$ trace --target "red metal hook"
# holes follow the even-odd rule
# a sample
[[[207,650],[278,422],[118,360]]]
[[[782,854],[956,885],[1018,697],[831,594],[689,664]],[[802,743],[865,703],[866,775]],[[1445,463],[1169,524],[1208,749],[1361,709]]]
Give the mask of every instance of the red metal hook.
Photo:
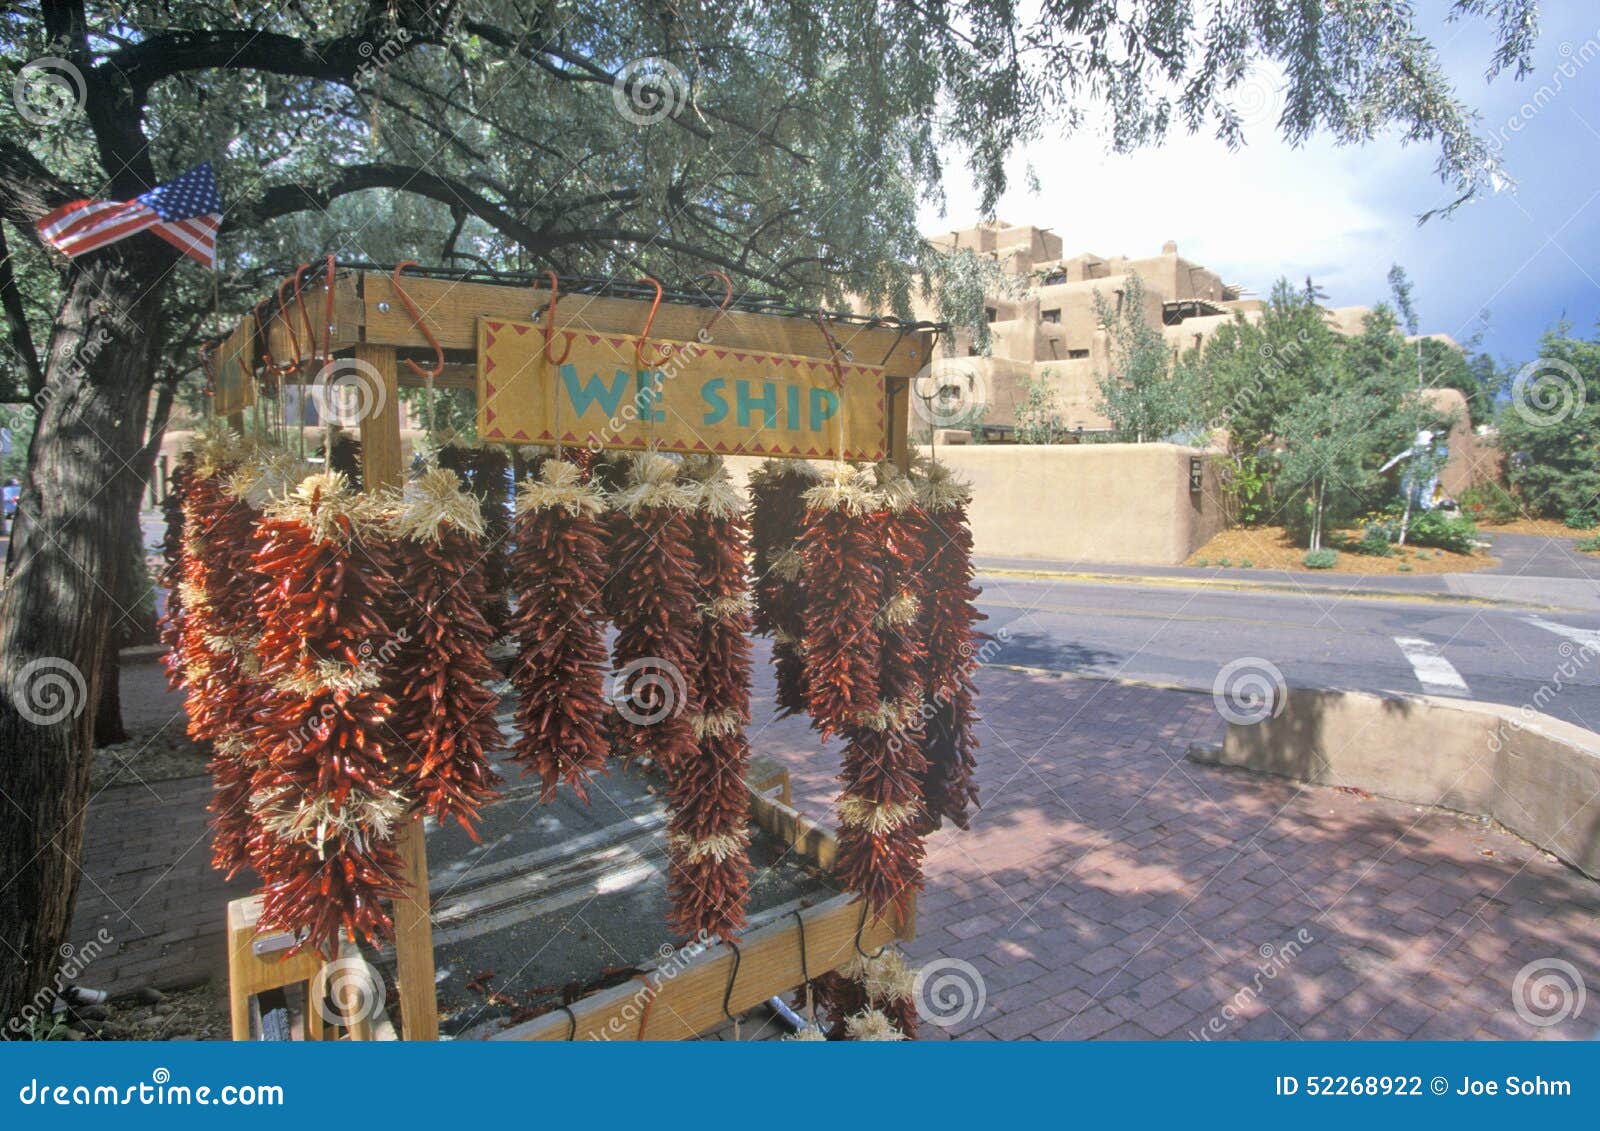
[[[281,376],[298,373],[299,369],[299,356],[300,350],[298,336],[295,331],[293,321],[284,303],[283,289],[294,281],[292,277],[285,277],[278,286],[276,296],[281,321],[290,338],[292,351],[291,358],[287,363],[273,368],[274,375]]]
[[[722,272],[713,270],[696,276],[696,281],[702,278],[716,278],[721,280],[725,289],[725,296],[717,311],[709,321],[701,328],[699,335],[702,340],[706,340],[711,330],[727,311],[734,299],[734,289],[730,277]]]
[[[570,337],[566,342],[565,348],[559,358],[552,357],[551,353],[557,327],[556,322],[556,314],[559,291],[557,274],[551,269],[543,273],[547,276],[550,286],[550,300],[546,314],[547,323],[545,329],[546,340],[544,350],[547,364],[557,366],[565,362],[570,353],[574,341]]]
[[[813,317],[821,329],[830,350],[830,365],[834,372],[836,387],[842,389],[844,385],[844,378],[843,365],[839,360],[841,349],[832,331],[827,316],[820,308]]]
[[[268,305],[272,300],[268,298],[263,298],[251,308],[251,315],[255,323],[256,333],[260,336],[262,351],[260,357],[267,373],[277,373],[277,365],[271,353],[269,326],[263,320],[261,316],[261,308]]]
[[[649,368],[654,369],[664,364],[672,355],[672,350],[668,348],[663,349],[659,356],[647,366],[643,359],[644,349],[648,343],[650,329],[662,300],[663,290],[660,282],[648,276],[643,276],[637,281],[650,284],[656,290],[650,311],[635,347],[636,361],[636,368],[641,369]]]
[[[302,288],[302,279],[310,267],[309,261],[299,265],[293,275],[294,297],[300,311],[301,321],[307,337],[306,346],[308,353],[306,360],[308,370],[315,367],[318,359],[316,353],[316,336]]]
[[[406,268],[418,266],[417,260],[405,260],[395,266],[391,279],[395,293],[407,310],[416,329],[421,332],[434,351],[435,359],[431,368],[426,370],[407,357],[406,364],[415,374],[429,380],[436,379],[442,372],[445,364],[444,353],[437,340],[426,324],[422,314],[402,287],[400,279],[402,273]]]

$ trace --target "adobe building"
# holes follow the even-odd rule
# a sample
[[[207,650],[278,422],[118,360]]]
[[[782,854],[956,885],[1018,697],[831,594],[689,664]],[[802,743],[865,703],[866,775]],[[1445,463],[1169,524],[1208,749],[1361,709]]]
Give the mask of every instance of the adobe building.
[[[1182,257],[1175,242],[1165,242],[1159,255],[1143,258],[1107,257],[1086,253],[1064,258],[1061,238],[1047,229],[996,221],[930,238],[935,246],[967,249],[992,257],[1006,273],[1018,277],[1020,297],[993,296],[986,305],[991,334],[991,356],[979,358],[969,330],[957,333],[956,353],[968,355],[955,364],[944,363],[946,381],[983,382],[987,405],[983,425],[1006,432],[1014,426],[1027,381],[1045,379],[1054,394],[1054,408],[1067,430],[1089,433],[1108,431],[1110,423],[1098,409],[1098,383],[1109,370],[1109,337],[1099,325],[1095,307],[1096,291],[1113,303],[1123,303],[1129,276],[1137,275],[1143,284],[1145,321],[1159,329],[1175,355],[1199,346],[1237,314],[1258,321],[1266,304],[1206,267]],[[1343,334],[1358,334],[1369,308],[1354,306],[1328,310],[1329,324]]]

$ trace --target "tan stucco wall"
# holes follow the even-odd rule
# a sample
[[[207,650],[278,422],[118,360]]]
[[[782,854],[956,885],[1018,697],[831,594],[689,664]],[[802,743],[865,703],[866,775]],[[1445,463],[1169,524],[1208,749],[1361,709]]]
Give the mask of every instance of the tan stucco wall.
[[[1090,563],[1179,564],[1224,525],[1217,475],[1209,457],[1196,449],[1166,444],[1089,444],[1081,445],[971,445],[938,449],[938,458],[973,485],[971,520],[976,555]],[[1190,456],[1202,456],[1206,489],[1193,496],[1188,489]]]
[[[1192,760],[1246,768],[1315,783],[1354,787],[1398,800],[1490,817],[1591,876],[1600,879],[1600,736],[1532,709],[1427,696],[1380,695],[1352,692],[1295,690],[1287,693],[1281,714],[1254,724],[1232,723],[1221,747],[1196,747],[1189,752]]]

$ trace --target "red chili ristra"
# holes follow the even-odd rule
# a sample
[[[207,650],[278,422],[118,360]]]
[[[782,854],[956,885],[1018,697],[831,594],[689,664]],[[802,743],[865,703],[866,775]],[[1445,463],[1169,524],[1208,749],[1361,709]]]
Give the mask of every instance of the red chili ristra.
[[[934,464],[920,486],[918,515],[923,523],[927,561],[922,573],[920,632],[927,645],[922,671],[927,697],[922,742],[926,765],[922,782],[926,827],[937,828],[945,818],[964,829],[968,827],[971,810],[979,805],[976,778],[976,691],[973,676],[978,664],[978,647],[987,637],[973,627],[986,617],[974,605],[979,591],[973,583],[972,538],[967,519],[968,489],[952,479],[946,468]]]
[[[538,463],[536,474],[519,488],[514,549],[510,561],[511,580],[517,597],[517,610],[509,626],[519,651],[510,679],[518,694],[517,721],[519,736],[513,746],[515,762],[542,780],[541,799],[551,801],[561,783],[569,785],[581,800],[588,801],[587,784],[593,775],[603,774],[609,747],[604,725],[608,709],[604,696],[607,653],[598,591],[604,574],[604,498],[574,462],[550,458]]]
[[[805,492],[819,482],[812,464],[800,460],[781,461],[767,460],[750,476],[752,569],[755,577],[754,631],[773,637],[772,660],[774,665],[779,718],[807,711],[806,676],[801,646],[805,631],[805,580],[798,543],[805,524]]]
[[[291,494],[268,507],[254,566],[266,580],[258,589],[261,677],[269,687],[259,719],[264,768],[254,782],[257,830],[251,853],[266,877],[262,923],[305,934],[303,944],[331,954],[340,933],[373,941],[393,932],[382,901],[402,896],[402,864],[392,845],[393,830],[406,811],[386,749],[394,703],[382,689],[382,647],[395,636],[379,611],[387,602],[381,579],[392,573],[371,500],[351,493],[342,475],[329,473],[308,478]]]
[[[478,502],[462,489],[455,473],[434,468],[408,484],[389,522],[394,580],[389,621],[396,634],[389,672],[395,707],[389,727],[402,790],[420,812],[442,822],[453,819],[477,839],[473,824],[481,807],[496,796],[498,781],[486,753],[502,744],[495,713],[497,698],[488,686],[497,676],[486,652],[496,635],[484,618],[483,524]]]
[[[699,629],[695,652],[700,662],[693,676],[700,704],[691,721],[699,740],[698,755],[687,759],[672,778],[669,794],[669,882],[673,929],[686,936],[708,935],[731,940],[743,929],[750,878],[747,848],[749,804],[745,775],[750,751],[745,733],[750,711],[750,618],[746,554],[748,531],[741,503],[719,459],[686,461],[686,470],[697,483],[698,503],[688,515],[689,545],[694,560]]]

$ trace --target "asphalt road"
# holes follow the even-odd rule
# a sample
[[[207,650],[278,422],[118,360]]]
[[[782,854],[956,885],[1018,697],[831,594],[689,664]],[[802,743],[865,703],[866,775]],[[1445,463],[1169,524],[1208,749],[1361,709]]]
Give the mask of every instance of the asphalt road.
[[[1342,597],[1338,594],[1213,591],[1124,583],[1104,584],[980,575],[981,606],[990,619],[982,628],[1006,634],[983,654],[987,662],[1085,674],[1112,675],[1209,690],[1230,662],[1260,659],[1278,668],[1288,686],[1440,694],[1518,705],[1529,704],[1543,687],[1546,713],[1600,731],[1600,614],[1454,602]]]

